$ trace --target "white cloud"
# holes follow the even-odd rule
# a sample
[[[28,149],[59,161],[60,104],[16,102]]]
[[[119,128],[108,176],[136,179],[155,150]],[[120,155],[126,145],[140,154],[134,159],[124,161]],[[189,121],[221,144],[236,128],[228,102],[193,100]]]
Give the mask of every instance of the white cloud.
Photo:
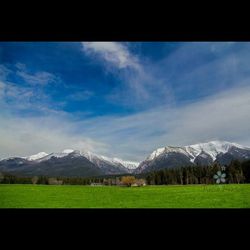
[[[112,65],[114,67],[121,69],[128,68],[132,68],[138,70],[140,69],[140,65],[137,57],[131,54],[126,46],[121,43],[117,42],[82,42],[83,49],[86,53],[99,56],[102,59],[107,63]]]
[[[7,80],[7,76],[10,76],[8,75],[13,74],[20,77],[22,79],[23,79],[26,84],[35,85],[42,85],[40,86],[46,85],[49,83],[56,83],[54,82],[61,80],[57,76],[51,73],[44,71],[39,71],[32,73],[30,73],[25,64],[20,63],[16,63],[14,68],[11,69],[6,67],[5,65],[0,65],[0,80]]]
[[[10,70],[6,67],[4,65],[0,65],[0,80],[5,80],[7,77],[11,72],[11,70]]]
[[[30,112],[45,112],[57,110],[57,108],[63,104],[62,102],[53,103],[49,95],[44,90],[43,86],[51,82],[56,83],[61,80],[56,76],[48,72],[36,72],[33,74],[29,74],[27,68],[25,64],[17,63],[14,69],[6,67],[5,65],[0,65],[0,108],[4,113],[11,112],[27,111]],[[18,84],[15,82],[9,81],[9,76],[14,76],[20,76],[24,80],[25,84]]]
[[[86,90],[82,90],[84,91],[79,91],[75,93],[68,95],[67,99],[74,101],[82,101],[87,100],[94,96],[94,92]]]
[[[165,106],[160,107],[136,114],[123,117],[103,117],[83,122],[82,127],[85,127],[85,133],[94,138],[113,146],[111,153],[115,155],[133,160],[141,160],[148,154],[156,148],[168,145],[186,145],[216,139],[233,141],[250,146],[250,126],[250,86],[245,86],[240,88],[236,88],[223,92],[188,105],[172,108]]]
[[[54,80],[54,75],[44,72],[37,72],[33,75],[27,73],[27,69],[25,65],[20,63],[15,65],[18,71],[11,70],[6,67],[1,65],[0,69],[2,73],[0,83],[0,158],[15,156],[24,156],[36,153],[42,151],[52,152],[61,151],[66,148],[82,149],[92,151],[96,148],[105,152],[106,144],[95,141],[79,132],[80,128],[77,124],[75,117],[57,108],[61,103],[51,102],[49,97],[40,86]],[[11,82],[7,80],[8,74],[16,74],[22,77],[28,84],[22,85]],[[76,99],[89,98],[93,93],[86,91],[82,91],[75,96],[70,97]]]
[[[27,155],[43,151],[47,152],[60,151],[66,148],[83,149],[106,155],[119,157],[130,160],[142,160],[152,151],[159,147],[170,145],[186,145],[194,143],[216,139],[225,140],[241,143],[246,146],[250,146],[250,126],[250,86],[242,86],[208,97],[201,101],[183,106],[172,108],[165,106],[159,107],[132,115],[122,116],[105,116],[94,118],[84,118],[81,120],[76,120],[74,116],[62,113],[52,114],[35,118],[28,117],[28,118],[5,116],[1,115],[0,130],[0,147],[1,157],[13,155]]]
[[[121,80],[121,83],[114,87],[114,88],[110,93],[106,95],[106,100],[112,103],[115,103],[119,105],[136,107],[140,108],[166,102],[165,100],[172,101],[173,97],[171,90],[164,79],[163,79],[158,76],[154,75],[153,68],[153,64],[143,58],[131,53],[128,46],[124,43],[118,42],[82,42],[83,50],[86,54],[100,59],[104,64],[117,78]]]
[[[59,152],[66,148],[81,149],[93,151],[98,150],[106,151],[104,149],[106,145],[89,138],[82,135],[81,130],[79,133],[75,133],[76,124],[70,121],[67,117],[57,114],[56,116],[32,117],[34,118],[14,117],[9,115],[1,116],[0,129],[0,151],[1,153],[0,158],[3,158],[13,156],[25,156],[37,153],[42,151],[51,152]]]
[[[56,77],[52,74],[47,72],[37,72],[34,74],[30,74],[24,71],[17,71],[17,73],[16,74],[22,78],[25,82],[30,84],[33,85],[45,85],[49,83],[54,82],[56,81]]]
[[[164,79],[154,74],[150,65],[140,71],[135,74],[123,74],[123,83],[113,89],[106,97],[107,101],[108,101],[117,105],[126,106],[131,107],[138,110],[143,109],[149,108],[153,106],[156,106],[174,102],[174,95],[171,87],[167,84],[167,80]]]
[[[47,108],[48,110],[51,105],[55,109],[59,106],[59,103],[52,105],[50,102],[49,96],[45,94],[42,90],[38,88],[34,88],[30,86],[26,87],[18,85],[14,83],[6,81],[0,81],[0,109],[1,109],[0,113],[5,112],[5,113],[9,112],[11,113],[16,112],[16,113],[25,111],[32,112],[32,111],[37,113],[42,112]]]
[[[19,155],[27,155],[43,151],[59,151],[65,148],[86,149],[99,153],[131,160],[143,160],[150,152],[159,147],[170,145],[184,145],[216,139],[233,141],[250,147],[250,91],[248,67],[249,63],[249,49],[241,49],[223,56],[221,47],[209,48],[203,53],[203,47],[190,44],[182,46],[166,59],[153,65],[145,63],[141,64],[139,58],[131,54],[125,44],[119,43],[86,43],[82,44],[86,53],[100,57],[107,64],[117,69],[123,81],[123,85],[113,91],[107,98],[115,102],[130,105],[141,106],[151,109],[131,115],[123,116],[105,116],[94,118],[85,118],[80,121],[62,111],[50,110],[48,106],[42,103],[39,108],[45,111],[42,115],[36,118],[29,117],[25,118],[1,115],[0,122],[0,156]],[[9,85],[6,92],[6,82],[2,81],[0,85],[0,105],[3,100],[2,96],[5,95],[13,101],[17,96],[15,109],[21,104],[35,104],[30,99],[29,88],[21,89],[14,85]],[[174,106],[175,100],[169,82],[175,85],[174,92],[187,97],[191,96],[190,91],[198,99],[198,94],[203,93],[198,101],[186,100],[186,105]],[[200,60],[209,50],[220,55],[212,60]],[[71,98],[77,99],[86,98],[85,92]],[[19,71],[26,72],[25,66],[19,65]],[[22,95],[29,102],[21,101]],[[222,49],[229,50],[231,45]],[[190,61],[195,63],[190,66]]]
[[[13,83],[0,81],[0,90],[1,102],[2,104],[5,103],[10,105],[14,103],[15,103],[18,105],[20,105],[24,103],[24,102],[28,102],[34,95],[34,94],[31,88],[25,87],[20,87],[17,85]]]

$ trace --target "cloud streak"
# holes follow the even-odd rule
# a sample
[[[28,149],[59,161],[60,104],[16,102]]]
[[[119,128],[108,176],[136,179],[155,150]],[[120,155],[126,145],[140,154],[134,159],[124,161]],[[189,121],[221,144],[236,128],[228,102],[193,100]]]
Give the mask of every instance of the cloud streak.
[[[103,60],[107,63],[112,65],[114,67],[121,69],[129,68],[137,70],[140,70],[141,67],[138,61],[138,58],[130,53],[127,47],[121,43],[115,42],[82,42],[83,51],[90,55],[96,56]]]
[[[67,99],[73,101],[84,101],[89,99],[93,97],[94,95],[95,94],[91,91],[85,90],[81,90],[81,91],[71,94],[67,96]]]
[[[154,64],[145,59],[131,53],[128,46],[124,43],[116,42],[83,42],[82,44],[84,53],[91,57],[98,59],[112,72],[114,76],[121,80],[121,84],[115,87],[106,97],[106,101],[122,106],[132,107],[138,109],[145,108],[152,105],[156,105],[165,101],[166,100],[171,101],[174,99],[171,88],[167,85],[165,80],[154,74],[152,70]]]
[[[97,153],[120,157],[125,159],[132,160],[141,161],[150,153],[157,148],[168,145],[186,145],[194,143],[217,139],[232,141],[245,145],[250,146],[250,138],[247,136],[250,132],[250,86],[243,86],[240,88],[236,88],[216,94],[205,99],[191,104],[172,108],[167,106],[163,106],[132,115],[122,116],[105,116],[94,118],[89,118],[77,120],[67,114],[60,114],[35,118],[15,118],[6,116],[0,126],[0,152],[5,152],[0,156],[14,155],[26,155],[43,151],[51,152],[58,151],[69,147],[82,150],[90,150]]]
[[[0,135],[1,139],[0,144],[0,151],[1,153],[0,158],[15,156],[25,156],[42,151],[51,152],[59,152],[66,148],[81,149],[95,151],[96,148],[102,150],[105,144],[96,141],[88,137],[84,137],[80,132],[75,134],[75,124],[68,120],[68,118],[58,113],[56,116],[48,115],[50,116],[28,118],[20,117],[15,117],[8,115],[2,116],[0,126]]]
[[[61,80],[51,73],[42,71],[34,72],[34,74],[29,74],[25,64],[17,63],[14,68],[7,67],[4,65],[0,65],[0,108],[2,109],[1,113],[5,113],[9,112],[23,115],[25,114],[20,112],[36,113],[38,115],[45,112],[53,112],[61,108],[62,103],[58,102],[57,103],[53,102],[51,96],[45,91],[44,86],[50,83],[57,84]],[[21,84],[15,77],[20,77],[24,82]],[[12,82],[13,76],[15,80]]]
[[[50,83],[54,83],[58,80],[56,76],[48,72],[42,71],[33,73],[29,73],[25,65],[17,62],[16,67],[18,70],[16,71],[16,75],[22,78],[25,82],[26,83],[33,85],[42,85],[42,86],[46,85]]]
[[[10,70],[6,67],[4,65],[0,65],[0,80],[5,80],[7,77],[11,72],[11,70]]]
[[[168,145],[186,145],[199,142],[217,139],[232,141],[245,144],[250,146],[250,139],[248,135],[250,132],[250,87],[247,86],[239,88],[233,89],[206,98],[200,101],[187,105],[171,108],[164,106],[125,117],[108,117],[100,119],[95,119],[86,123],[87,130],[86,132],[89,136],[102,140],[111,145],[118,143],[120,148],[114,147],[114,153],[135,160],[142,160],[145,156],[156,148]]]
[[[0,157],[5,157],[13,155],[28,155],[42,151],[52,152],[70,148],[87,150],[106,155],[120,157],[129,160],[141,161],[156,148],[168,145],[185,145],[217,139],[233,141],[250,147],[250,74],[249,67],[250,49],[248,43],[241,46],[233,44],[216,44],[212,43],[200,44],[195,43],[182,45],[166,58],[155,62],[145,61],[137,55],[132,54],[126,43],[93,43],[81,43],[84,53],[91,59],[96,59],[108,68],[112,68],[111,73],[119,82],[104,98],[96,95],[97,99],[101,102],[110,102],[117,106],[132,107],[134,113],[127,115],[109,115],[95,116],[94,112],[90,115],[84,115],[84,103],[81,107],[83,115],[76,113],[68,113],[54,100],[43,92],[44,86],[48,85],[53,82],[48,75],[41,76],[40,71],[31,74],[22,64],[16,65],[19,75],[27,84],[19,85],[7,80],[11,73],[8,68],[0,65],[0,105],[1,109],[0,136]],[[65,91],[63,100],[76,102],[90,99],[96,94],[86,89],[75,92]],[[37,112],[26,116],[21,112],[17,115],[13,113],[25,110]]]

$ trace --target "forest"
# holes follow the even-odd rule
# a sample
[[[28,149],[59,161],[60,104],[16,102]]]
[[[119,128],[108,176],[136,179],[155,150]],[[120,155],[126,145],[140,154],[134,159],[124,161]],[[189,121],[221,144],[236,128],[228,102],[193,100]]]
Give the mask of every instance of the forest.
[[[216,179],[214,177],[219,171],[225,174],[225,183],[229,184],[236,183],[234,184],[245,183],[250,183],[250,160],[244,161],[233,160],[228,166],[222,166],[216,163],[210,166],[194,166],[184,167],[172,169],[165,169],[158,171],[149,173],[146,177],[147,185],[177,185],[200,184],[211,184],[215,183]]]
[[[140,180],[144,179],[147,185],[177,185],[200,184],[213,184],[217,182],[214,177],[219,171],[224,174],[225,184],[231,184],[250,183],[250,160],[244,161],[233,160],[228,166],[222,166],[216,163],[210,166],[192,166],[169,169],[167,168],[157,171],[139,175],[134,175],[135,179]],[[47,176],[36,176],[32,177],[18,176],[11,175],[7,173],[0,173],[0,184],[26,184],[59,185],[90,185],[94,183],[96,184],[109,186],[122,185],[122,181],[123,175],[115,176],[104,176],[88,178],[84,177],[60,177],[54,178]]]

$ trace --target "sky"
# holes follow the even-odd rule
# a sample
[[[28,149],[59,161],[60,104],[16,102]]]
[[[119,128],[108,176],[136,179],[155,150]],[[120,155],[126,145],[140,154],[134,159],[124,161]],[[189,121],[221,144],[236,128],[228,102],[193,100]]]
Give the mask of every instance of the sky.
[[[131,161],[142,161],[155,149],[169,145],[181,146],[214,140],[224,140],[250,146],[250,43],[246,42],[0,42],[0,158],[15,156],[27,156],[41,152],[59,152],[65,149],[83,150]]]

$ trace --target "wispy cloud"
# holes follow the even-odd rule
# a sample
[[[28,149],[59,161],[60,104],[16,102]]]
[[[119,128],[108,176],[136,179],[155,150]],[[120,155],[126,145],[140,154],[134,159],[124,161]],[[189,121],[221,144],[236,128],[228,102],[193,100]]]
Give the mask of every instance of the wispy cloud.
[[[182,44],[175,50],[162,60],[152,62],[148,60],[144,61],[141,57],[132,53],[129,46],[125,43],[110,43],[82,43],[84,53],[90,58],[95,59],[106,67],[113,67],[111,72],[119,83],[106,96],[106,101],[119,105],[138,107],[135,114],[110,116],[105,114],[100,117],[84,115],[79,116],[75,113],[70,114],[57,107],[59,102],[51,100],[42,90],[49,82],[36,85],[33,77],[37,76],[38,72],[32,72],[23,65],[17,65],[18,71],[29,75],[27,85],[21,86],[8,80],[10,73],[7,67],[0,67],[0,105],[1,109],[0,136],[0,147],[1,157],[13,155],[26,155],[43,151],[58,151],[70,147],[77,149],[91,150],[97,153],[120,157],[130,160],[142,160],[156,148],[168,145],[184,145],[216,139],[232,141],[250,146],[250,84],[250,72],[249,68],[250,48],[249,44],[238,45],[234,44],[196,43]],[[68,92],[62,97],[66,100],[68,95],[69,100],[81,101],[93,97],[92,91],[82,90],[75,93]],[[32,110],[40,110],[39,115],[22,116],[4,112],[7,109],[14,111],[20,110],[20,106]]]
[[[17,74],[19,76],[26,82],[30,84],[37,85],[45,85],[51,82],[53,82],[55,81],[55,77],[51,74],[47,72],[39,72],[34,74],[34,75],[24,72],[18,71]]]
[[[194,103],[173,108],[166,106],[159,107],[132,115],[120,117],[103,117],[90,120],[83,122],[82,126],[90,137],[98,139],[110,145],[115,145],[119,144],[119,147],[113,147],[113,153],[120,156],[134,160],[141,160],[150,152],[159,147],[169,145],[186,145],[199,142],[217,139],[233,141],[250,146],[250,138],[247,136],[250,132],[249,121],[250,123],[250,86],[243,86],[240,88],[234,88],[230,90],[216,94]]]
[[[4,65],[0,65],[0,80],[5,80],[7,77],[11,72],[11,70],[10,70],[6,67]]]
[[[67,96],[67,99],[71,101],[84,101],[89,99],[94,96],[94,92],[86,90],[82,90],[84,91],[79,91],[74,93]]]
[[[70,121],[68,117],[59,113],[56,116],[51,114],[43,117],[16,117],[9,115],[1,115],[0,132],[0,151],[1,153],[0,158],[3,158],[13,156],[25,156],[42,151],[51,152],[59,152],[66,148],[81,149],[93,151],[97,149],[105,152],[106,145],[83,135],[80,130],[77,134],[75,128],[75,124]]]
[[[16,71],[16,75],[20,77],[27,83],[33,85],[47,85],[48,83],[52,83],[57,81],[58,79],[55,75],[48,72],[42,71],[33,73],[29,73],[25,65],[20,63],[17,63],[16,66],[18,70]]]
[[[0,92],[0,153],[0,158],[15,156],[23,156],[28,155],[42,151],[53,152],[62,150],[66,148],[83,149],[93,151],[96,147],[105,152],[106,145],[91,138],[83,134],[77,124],[77,117],[64,111],[58,101],[52,101],[51,97],[45,91],[41,84],[47,84],[49,80],[44,78],[39,78],[40,74],[36,72],[32,75],[25,75],[28,71],[25,65],[21,64],[16,65],[17,70],[8,68],[5,66],[1,65]],[[79,101],[91,97],[94,93],[87,91],[78,91],[76,94],[69,95],[69,99]],[[10,81],[7,75],[20,75],[20,71],[26,84],[20,84]],[[34,82],[39,83],[37,86]]]
[[[24,87],[20,87],[13,83],[0,81],[0,91],[1,101],[2,105],[4,103],[10,105],[11,105],[15,103],[17,104],[15,105],[20,107],[25,103],[26,103],[30,102],[32,97],[34,97],[34,93],[31,88]]]
[[[145,60],[134,53],[130,52],[129,48],[126,43],[116,42],[83,42],[82,44],[84,52],[88,55],[100,60],[106,67],[111,68],[111,72],[121,81],[121,84],[115,86],[113,90],[106,96],[106,100],[110,102],[115,103],[118,105],[123,105],[141,109],[163,101],[167,100],[172,102],[173,96],[171,92],[171,88],[166,84],[165,80],[154,74],[152,70],[153,64],[147,60]]]
[[[13,112],[17,114],[21,112],[35,113],[38,115],[41,113],[48,112],[48,110],[57,110],[57,107],[61,105],[59,101],[56,103],[52,102],[51,98],[45,91],[43,87],[44,83],[45,85],[51,82],[56,81],[57,77],[54,77],[54,75],[47,72],[35,72],[34,75],[25,74],[28,70],[24,64],[18,63],[14,67],[10,68],[4,65],[0,65],[0,107],[3,111],[1,112]],[[24,81],[24,84],[19,84],[21,83],[11,81],[11,78],[15,77],[20,75]]]
[[[105,61],[105,63],[111,64],[112,66],[120,69],[129,68],[139,70],[141,66],[137,57],[130,53],[128,49],[124,44],[117,42],[82,42],[82,45],[84,52],[88,53],[88,54],[96,56]]]
[[[28,117],[28,118],[5,116],[0,125],[0,150],[4,156],[13,154],[24,155],[41,151],[59,151],[65,148],[71,147],[75,149],[86,150],[90,150],[97,153],[120,157],[125,159],[141,161],[150,153],[157,148],[168,145],[184,145],[216,139],[233,141],[250,147],[250,140],[248,136],[250,133],[249,121],[250,122],[250,86],[242,86],[239,88],[235,88],[216,94],[194,103],[173,108],[166,106],[162,106],[132,115],[122,116],[105,116],[93,118],[87,118],[77,119],[72,115],[59,113],[54,116],[53,114],[36,117]]]
[[[182,100],[192,99],[213,94],[224,89],[239,85],[241,83],[247,79],[250,75],[249,65],[250,47],[250,43],[207,43],[182,43],[177,49],[161,60],[155,63],[153,67],[156,75],[166,80],[167,84],[172,88],[175,96]]]

